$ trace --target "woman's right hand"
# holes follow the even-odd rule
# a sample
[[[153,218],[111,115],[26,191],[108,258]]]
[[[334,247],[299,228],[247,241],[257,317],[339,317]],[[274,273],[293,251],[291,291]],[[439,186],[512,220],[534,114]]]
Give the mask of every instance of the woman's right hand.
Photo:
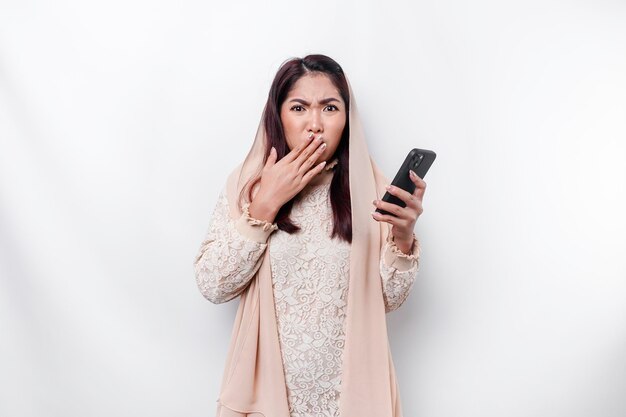
[[[282,206],[296,195],[317,175],[324,169],[325,161],[313,167],[313,165],[326,148],[326,144],[322,142],[322,136],[315,137],[312,133],[277,163],[277,151],[272,148],[262,171],[259,188],[250,205],[249,212],[252,217],[266,221],[273,222],[278,212]]]

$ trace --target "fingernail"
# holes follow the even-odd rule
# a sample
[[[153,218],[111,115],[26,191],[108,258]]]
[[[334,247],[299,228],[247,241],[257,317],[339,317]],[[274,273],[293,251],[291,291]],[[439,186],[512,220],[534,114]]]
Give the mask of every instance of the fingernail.
[[[414,171],[412,170],[410,170],[410,175],[413,177],[417,176],[416,175]]]

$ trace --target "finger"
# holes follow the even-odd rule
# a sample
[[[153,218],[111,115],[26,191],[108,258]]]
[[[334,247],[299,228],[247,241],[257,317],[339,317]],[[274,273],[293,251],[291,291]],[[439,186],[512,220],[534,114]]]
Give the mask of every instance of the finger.
[[[286,155],[282,159],[289,163],[295,160],[299,156],[301,152],[309,146],[314,136],[312,132],[304,139]]]
[[[372,211],[372,217],[376,220],[380,222],[381,221],[386,222],[395,226],[399,225],[399,219],[393,216],[379,213],[379,212],[374,211],[373,213]]]
[[[300,167],[298,173],[301,175],[309,171],[310,167],[312,167],[319,158],[324,151],[326,149],[327,145],[326,143],[322,143],[306,160]]]
[[[272,167],[276,162],[277,156],[277,152],[275,148],[273,146],[270,151],[269,155],[266,161],[265,166],[266,169]]]
[[[402,188],[391,185],[385,187],[389,193],[397,197],[401,200],[408,206],[413,208],[417,208],[417,197]]]
[[[413,193],[413,196],[417,197],[420,201],[424,198],[423,197],[426,187],[426,182],[415,173],[414,171],[410,170],[410,174],[409,176],[412,181],[416,186],[416,187]]]
[[[410,218],[410,214],[406,211],[411,209],[404,208],[392,203],[387,202],[380,200],[374,200],[373,204],[377,207],[397,217],[406,219]]]
[[[326,164],[326,161],[323,161],[319,164],[318,164],[313,168],[306,173],[303,177],[303,181],[306,185],[311,180],[323,170]]]
[[[307,159],[324,143],[322,135],[315,138],[315,139],[311,140],[307,147],[295,158],[294,162],[297,166],[299,171]]]

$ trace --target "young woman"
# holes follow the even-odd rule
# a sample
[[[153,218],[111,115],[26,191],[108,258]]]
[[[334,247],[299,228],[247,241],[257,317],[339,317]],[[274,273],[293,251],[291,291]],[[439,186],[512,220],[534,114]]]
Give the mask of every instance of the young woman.
[[[221,192],[206,235],[194,262],[197,286],[206,299],[217,304],[241,296],[217,404],[217,417],[295,417],[299,416],[382,417],[402,417],[400,397],[386,331],[386,313],[397,309],[407,298],[419,268],[420,245],[413,231],[421,210],[426,182],[411,174],[417,190],[412,194],[392,186],[389,192],[407,203],[405,208],[379,201],[390,183],[370,157],[350,85],[340,65],[325,55],[311,55],[286,61],[275,75],[252,148],[243,162],[233,170]],[[373,214],[377,206],[395,215]]]

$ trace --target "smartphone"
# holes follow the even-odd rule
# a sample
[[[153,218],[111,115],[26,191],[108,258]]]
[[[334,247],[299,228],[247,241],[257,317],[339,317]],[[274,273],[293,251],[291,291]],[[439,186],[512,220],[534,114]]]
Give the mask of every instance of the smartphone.
[[[393,180],[392,185],[403,189],[412,194],[416,187],[409,175],[409,170],[413,170],[419,177],[423,179],[434,161],[436,157],[436,153],[430,150],[414,148],[408,154]],[[383,195],[382,201],[388,202],[403,207],[407,207],[404,201],[388,192]],[[376,211],[382,214],[395,215],[377,207]]]

